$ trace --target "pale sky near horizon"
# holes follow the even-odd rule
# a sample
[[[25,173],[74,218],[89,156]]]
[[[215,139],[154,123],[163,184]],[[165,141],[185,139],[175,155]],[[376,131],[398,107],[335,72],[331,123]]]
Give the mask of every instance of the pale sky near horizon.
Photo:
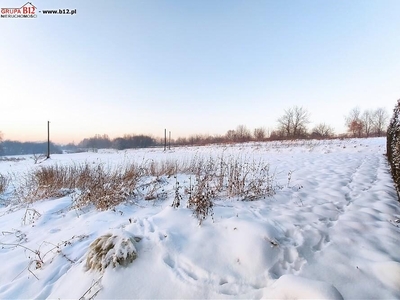
[[[174,137],[194,134],[223,134],[241,124],[251,129],[258,127],[275,128],[284,110],[295,105],[302,106],[311,113],[311,126],[323,122],[334,127],[336,133],[345,132],[344,117],[353,107],[359,106],[362,110],[384,107],[390,116],[400,94],[400,1],[396,0],[339,0],[315,1],[195,0],[71,1],[31,0],[38,9],[77,9],[77,15],[38,15],[36,19],[0,19],[0,54],[2,59],[0,67],[0,127],[5,139],[28,141],[41,141],[47,138],[47,120],[51,121],[51,140],[58,143],[76,142],[96,134],[107,134],[112,138],[128,134],[148,134],[161,138],[166,127]],[[20,7],[27,1],[2,0],[0,7]]]

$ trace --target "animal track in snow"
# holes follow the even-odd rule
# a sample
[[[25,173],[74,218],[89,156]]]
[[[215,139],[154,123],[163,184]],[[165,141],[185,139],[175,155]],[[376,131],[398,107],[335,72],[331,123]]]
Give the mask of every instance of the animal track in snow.
[[[316,252],[321,251],[326,244],[330,242],[330,237],[328,236],[330,235],[322,234],[319,243],[312,247],[312,249]]]
[[[189,262],[185,261],[183,258],[179,258],[179,260],[176,259],[176,260],[172,258],[169,254],[165,254],[163,257],[164,262],[171,270],[173,272],[181,279],[186,282],[188,282],[192,284],[199,280],[199,278],[206,277],[208,277],[206,271],[202,270],[198,266],[194,266]]]

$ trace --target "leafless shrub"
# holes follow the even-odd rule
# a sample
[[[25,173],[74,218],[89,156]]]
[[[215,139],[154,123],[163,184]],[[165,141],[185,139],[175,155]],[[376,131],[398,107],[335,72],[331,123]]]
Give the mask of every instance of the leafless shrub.
[[[214,213],[213,212],[213,205],[214,207],[213,200],[217,194],[215,188],[211,185],[210,177],[206,176],[196,178],[196,183],[193,188],[190,192],[189,197],[187,204],[188,208],[193,209],[193,214],[198,220],[200,226],[209,214],[213,218]]]
[[[187,167],[183,170],[183,172],[191,174],[197,174],[197,175],[201,174],[203,170],[204,160],[203,158],[200,158],[197,154],[193,156],[188,163]]]
[[[103,277],[103,275],[102,275],[96,280],[93,279],[92,283],[88,289],[85,292],[79,299],[80,300],[84,300],[88,299],[90,300],[95,299],[95,298],[97,295],[102,289],[101,281]]]
[[[172,204],[172,207],[177,208],[179,207],[181,202],[183,198],[180,192],[181,187],[177,178],[177,175],[175,175],[175,193],[174,200]]]
[[[150,182],[146,182],[140,185],[136,188],[138,195],[146,200],[150,200],[165,199],[167,195],[167,194],[163,187],[167,182],[164,178],[160,177],[157,176],[155,179],[144,177],[144,179],[148,179],[152,180]]]
[[[41,215],[37,210],[30,208],[27,207],[25,211],[25,213],[22,219],[22,223],[23,225],[32,224],[41,217]]]
[[[68,240],[59,242],[60,243],[55,244],[45,241],[44,241],[39,245],[38,249],[33,249],[21,244],[22,242],[26,241],[26,234],[20,241],[19,243],[0,243],[3,249],[9,249],[22,248],[28,253],[27,256],[29,260],[28,266],[20,273],[17,276],[14,280],[21,275],[23,271],[28,270],[38,281],[39,279],[33,271],[31,266],[34,266],[34,270],[41,269],[47,264],[51,264],[54,258],[58,254],[62,256],[71,263],[75,263],[77,261],[72,260],[63,252],[63,248],[68,246],[77,241],[81,241],[89,237],[85,235],[74,236]],[[50,254],[54,255],[49,259],[45,259]],[[15,234],[20,233],[18,230]]]
[[[281,187],[277,185],[275,181],[274,176],[270,174],[269,164],[260,161],[258,162],[253,162],[250,166],[250,171],[247,180],[244,185],[241,194],[243,200],[255,200],[259,199],[263,197],[270,197],[276,194],[277,189]]]
[[[248,173],[248,170],[246,170],[244,164],[240,162],[238,158],[231,158],[229,162],[226,165],[227,183],[226,181],[227,186],[227,190],[228,196],[233,196],[240,195],[245,183],[246,177]]]
[[[35,164],[41,163],[44,159],[45,161],[46,156],[43,154],[33,154],[32,159],[33,159]]]
[[[4,193],[7,189],[9,184],[9,178],[4,175],[0,174],[0,194]]]

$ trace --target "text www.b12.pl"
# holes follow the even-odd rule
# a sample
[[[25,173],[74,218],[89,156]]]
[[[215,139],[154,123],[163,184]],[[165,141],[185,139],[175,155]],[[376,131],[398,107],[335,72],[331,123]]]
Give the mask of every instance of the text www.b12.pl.
[[[54,14],[69,15],[73,15],[77,13],[77,10],[75,9],[59,9],[57,10],[42,10],[42,14]]]

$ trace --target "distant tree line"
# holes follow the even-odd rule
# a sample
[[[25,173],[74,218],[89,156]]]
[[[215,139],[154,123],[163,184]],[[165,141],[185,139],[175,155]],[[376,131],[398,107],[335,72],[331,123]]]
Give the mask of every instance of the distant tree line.
[[[322,139],[354,137],[370,137],[385,136],[388,122],[388,114],[386,110],[382,108],[378,108],[374,110],[367,110],[363,112],[358,108],[353,108],[345,119],[345,123],[348,129],[348,134],[343,134],[337,135],[332,127],[324,123],[320,123],[311,128],[307,127],[310,122],[310,114],[306,108],[295,106],[285,110],[282,116],[277,119],[278,126],[272,131],[268,130],[264,127],[260,127],[256,128],[252,131],[244,125],[240,125],[235,129],[228,130],[225,135],[217,135],[213,136],[207,135],[193,135],[186,138],[179,138],[173,141],[173,144],[180,145],[200,145],[216,143],[236,143],[254,141],[278,140],[293,139]]]
[[[157,144],[156,140],[152,137],[145,135],[124,135],[123,137],[119,137],[111,140],[107,134],[99,135],[101,134],[96,134],[95,136],[90,138],[86,138],[80,142],[77,146],[79,148],[83,148],[104,149],[111,148],[121,150],[132,148],[145,148],[150,147],[158,145]]]
[[[0,156],[15,155],[41,154],[47,153],[47,142],[22,142],[16,141],[6,140],[1,142],[0,149]],[[53,143],[50,143],[50,152],[54,154],[59,154],[63,152],[60,147]]]
[[[120,137],[113,140],[112,144],[112,148],[120,150],[132,148],[146,148],[154,146],[157,144],[155,139],[149,136],[143,135],[125,135],[124,137]]]
[[[240,125],[233,129],[228,130],[224,135],[207,135],[195,134],[188,137],[179,137],[167,142],[173,145],[201,145],[221,143],[240,143],[252,141],[280,140],[291,139],[323,139],[353,137],[370,137],[385,136],[389,117],[387,111],[383,108],[362,111],[357,107],[352,109],[345,118],[345,124],[348,130],[347,134],[336,135],[332,127],[324,123],[317,124],[313,128],[309,128],[310,118],[310,114],[308,110],[302,107],[294,106],[285,110],[282,116],[277,119],[278,126],[272,130],[261,127],[251,130],[244,125]],[[147,135],[126,135],[112,139],[106,134],[96,134],[95,136],[84,139],[76,145],[72,143],[64,146],[58,146],[51,143],[51,153],[61,153],[61,149],[67,151],[75,152],[80,151],[86,151],[89,149],[104,149],[111,148],[121,150],[133,148],[144,148],[164,145],[164,138],[156,139]],[[2,135],[0,131],[0,155],[32,154],[46,153],[46,143],[42,143],[7,141],[2,142]]]
[[[350,134],[354,137],[361,137],[382,136],[386,135],[386,131],[388,123],[389,116],[387,111],[383,108],[378,108],[374,110],[366,110],[362,112],[359,107],[354,107],[346,117],[346,125]]]
[[[353,108],[345,118],[345,123],[348,129],[348,134],[344,134],[336,135],[332,127],[324,123],[320,123],[311,128],[307,127],[310,122],[310,114],[307,109],[298,106],[294,106],[286,109],[281,117],[277,119],[278,126],[272,131],[263,127],[259,127],[251,130],[244,125],[238,125],[235,129],[231,129],[222,135],[209,135],[195,134],[188,137],[180,137],[171,140],[171,145],[182,146],[189,145],[202,145],[224,143],[240,143],[254,141],[281,140],[290,139],[328,139],[332,138],[384,136],[386,133],[386,129],[388,121],[388,114],[382,107],[375,110],[367,110],[363,112],[358,108]],[[81,148],[90,149],[111,148],[120,150],[132,148],[144,148],[164,145],[164,138],[156,139],[150,136],[144,135],[126,135],[111,140],[107,134],[102,135],[98,134],[93,137],[82,140],[76,147]]]
[[[283,116],[278,119],[278,126],[277,130],[272,132],[270,138],[273,139],[302,139],[306,138],[321,139],[337,137],[332,127],[324,123],[317,124],[310,131],[307,126],[310,122],[310,115],[308,111],[302,107],[295,106],[284,111]],[[360,108],[356,107],[351,110],[347,116],[345,116],[345,124],[348,130],[348,135],[342,133],[339,137],[372,137],[385,136],[388,123],[389,116],[387,112],[384,108],[378,108],[374,110],[366,110],[362,112]]]

